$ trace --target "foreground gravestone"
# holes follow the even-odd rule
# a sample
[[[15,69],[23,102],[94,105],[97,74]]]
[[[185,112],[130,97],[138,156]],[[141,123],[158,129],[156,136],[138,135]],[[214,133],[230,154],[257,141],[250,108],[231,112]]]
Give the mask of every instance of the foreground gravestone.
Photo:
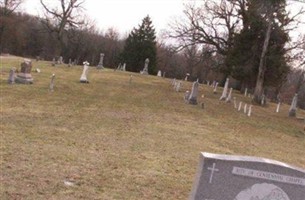
[[[89,63],[86,61],[82,63],[84,64],[84,65],[82,74],[80,80],[81,83],[89,83],[88,79],[87,78],[88,73]]]
[[[244,156],[235,156],[206,153],[200,153],[200,162],[198,167],[197,174],[190,197],[190,199],[199,200],[305,200],[305,170],[287,165],[287,164],[276,161],[263,158]]]
[[[103,69],[104,68],[103,65],[104,54],[102,52],[100,55],[99,65],[98,63],[97,69]]]
[[[162,75],[162,73],[160,69],[157,74],[158,77],[161,77]]]
[[[25,59],[23,63],[21,63],[21,67],[20,74],[19,72],[16,78],[15,77],[15,82],[18,83],[27,84],[31,84],[33,83],[33,79],[31,73],[32,68],[32,64],[31,60]]]
[[[50,84],[49,89],[52,93],[54,90],[54,86],[55,74],[52,74]]]

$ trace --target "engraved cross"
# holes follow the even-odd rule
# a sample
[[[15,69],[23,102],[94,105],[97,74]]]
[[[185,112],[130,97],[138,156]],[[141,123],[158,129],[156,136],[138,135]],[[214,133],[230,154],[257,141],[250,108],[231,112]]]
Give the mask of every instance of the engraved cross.
[[[217,163],[213,163],[212,169],[211,167],[206,168],[211,171],[209,182],[211,185],[212,181],[214,172],[218,172],[220,170],[215,168],[216,164]]]

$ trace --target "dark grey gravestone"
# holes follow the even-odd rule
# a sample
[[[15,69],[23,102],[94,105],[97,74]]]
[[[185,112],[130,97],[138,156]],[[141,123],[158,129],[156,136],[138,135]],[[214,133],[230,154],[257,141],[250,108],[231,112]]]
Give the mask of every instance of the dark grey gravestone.
[[[287,165],[287,164],[272,160],[262,158],[245,156],[234,156],[205,153],[201,153],[197,174],[190,197],[190,199],[199,200],[305,200],[305,170]]]
[[[21,63],[21,68],[20,73],[18,73],[17,77],[15,79],[16,83],[27,84],[32,84],[33,82],[33,78],[31,74],[32,66],[31,60],[29,60],[25,59],[23,63]]]
[[[189,97],[189,104],[197,105],[197,101],[198,91],[199,84],[197,81],[193,83],[191,93]]]

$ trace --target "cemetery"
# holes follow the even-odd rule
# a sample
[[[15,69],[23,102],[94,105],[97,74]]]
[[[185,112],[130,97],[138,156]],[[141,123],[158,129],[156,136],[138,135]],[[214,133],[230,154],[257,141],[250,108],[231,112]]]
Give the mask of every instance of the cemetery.
[[[0,166],[1,178],[0,194],[3,199],[164,199],[253,200],[254,196],[260,200],[304,200],[305,194],[305,134],[304,125],[305,111],[297,108],[295,100],[290,104],[272,102],[264,98],[264,106],[253,104],[249,95],[232,89],[228,79],[225,88],[215,83],[210,85],[194,82],[151,75],[147,73],[148,62],[143,62],[144,69],[141,73],[110,69],[101,62],[99,66],[93,66],[88,62],[70,67],[63,63],[57,63],[55,68],[51,61],[30,62],[30,58],[7,56],[1,56],[1,89],[1,162]],[[39,67],[40,73],[33,72]]]

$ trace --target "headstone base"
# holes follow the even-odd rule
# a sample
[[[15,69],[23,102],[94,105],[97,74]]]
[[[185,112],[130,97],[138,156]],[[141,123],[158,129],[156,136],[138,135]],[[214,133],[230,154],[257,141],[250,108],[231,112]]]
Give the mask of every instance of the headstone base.
[[[89,81],[87,80],[80,80],[80,83],[89,83]]]
[[[31,84],[33,83],[33,79],[31,75],[30,74],[20,73],[20,75],[19,73],[15,79],[16,84],[17,83],[26,84]]]
[[[196,99],[191,99],[193,98],[189,99],[189,104],[196,105],[198,104]]]

